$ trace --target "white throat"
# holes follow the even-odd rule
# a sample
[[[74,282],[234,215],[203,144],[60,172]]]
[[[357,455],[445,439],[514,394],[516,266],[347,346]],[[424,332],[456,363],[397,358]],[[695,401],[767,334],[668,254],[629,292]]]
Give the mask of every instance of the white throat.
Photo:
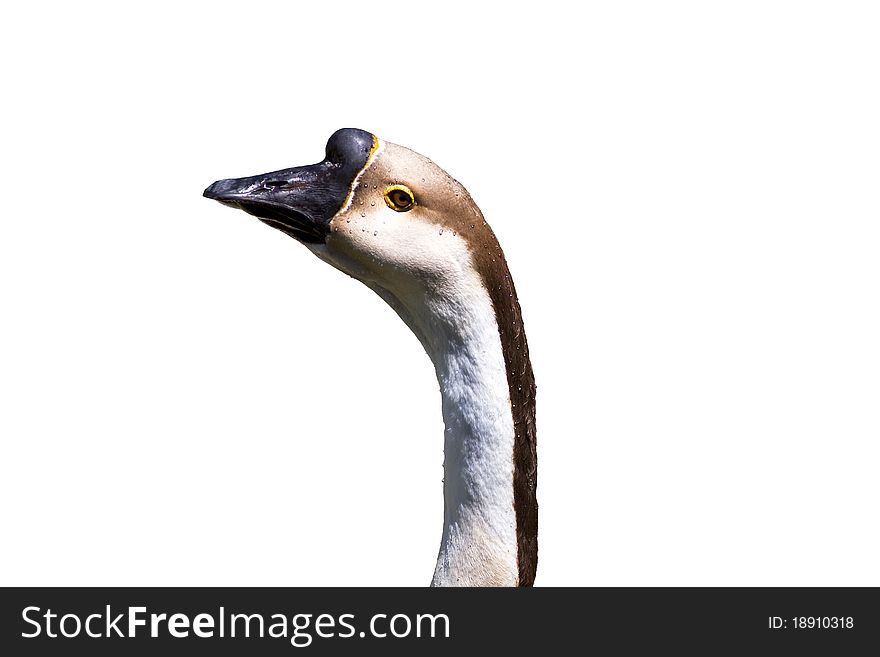
[[[441,289],[430,291],[397,289],[393,292],[376,284],[368,284],[393,307],[419,338],[434,365],[442,397],[442,411],[445,427],[444,452],[444,522],[441,546],[432,582],[433,586],[516,586],[518,579],[517,547],[513,484],[514,431],[508,380],[499,332],[490,298],[478,273],[470,269],[461,271]]]
[[[516,527],[513,486],[513,458],[514,432],[506,370],[497,326],[488,294],[483,290],[480,298],[455,311],[461,323],[464,335],[442,335],[438,351],[432,355],[442,395],[442,409],[445,427],[444,456],[444,526],[441,546],[432,584],[446,586],[516,586],[518,577]]]
[[[518,562],[513,473],[514,428],[507,374],[494,307],[480,275],[472,266],[456,268],[430,284],[414,283],[412,279],[368,272],[339,253],[331,254],[321,246],[309,247],[324,260],[349,273],[356,271],[360,279],[390,304],[420,340],[434,365],[442,396],[442,412],[445,425],[444,458],[444,521],[441,546],[432,582],[434,586],[517,586]],[[423,255],[422,261],[471,262],[467,244],[447,232],[441,250]],[[423,242],[437,244],[437,239]]]

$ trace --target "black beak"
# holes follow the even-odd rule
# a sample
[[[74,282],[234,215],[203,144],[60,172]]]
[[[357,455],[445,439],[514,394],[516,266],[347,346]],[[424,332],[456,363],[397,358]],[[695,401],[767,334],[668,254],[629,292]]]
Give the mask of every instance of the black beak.
[[[341,205],[328,174],[321,165],[311,165],[244,178],[221,180],[214,183],[203,192],[204,196],[243,210],[257,217],[267,224],[303,242],[318,243],[325,241],[328,221]]]
[[[354,179],[364,167],[376,142],[372,134],[358,129],[342,129],[333,134],[327,144],[325,160],[316,164],[287,169],[245,178],[219,180],[205,190],[203,196],[243,210],[304,243],[323,243],[329,231],[329,222],[347,200]]]

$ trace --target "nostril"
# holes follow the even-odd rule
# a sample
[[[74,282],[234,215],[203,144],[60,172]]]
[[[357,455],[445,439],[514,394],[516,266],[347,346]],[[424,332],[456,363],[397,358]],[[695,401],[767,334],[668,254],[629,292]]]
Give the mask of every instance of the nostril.
[[[271,181],[264,182],[264,186],[270,188],[275,188],[282,187],[288,184],[287,181],[281,180],[275,180]]]

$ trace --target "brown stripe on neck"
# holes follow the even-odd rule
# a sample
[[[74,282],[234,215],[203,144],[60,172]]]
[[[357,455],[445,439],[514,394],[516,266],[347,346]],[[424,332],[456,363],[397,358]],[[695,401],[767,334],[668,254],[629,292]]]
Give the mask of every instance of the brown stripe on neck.
[[[465,231],[465,237],[471,245],[472,257],[491,299],[495,312],[506,367],[514,429],[513,478],[518,556],[518,586],[532,586],[535,578],[538,554],[537,533],[538,529],[536,427],[536,389],[520,307],[512,278],[501,248],[493,232],[480,215],[483,231]]]

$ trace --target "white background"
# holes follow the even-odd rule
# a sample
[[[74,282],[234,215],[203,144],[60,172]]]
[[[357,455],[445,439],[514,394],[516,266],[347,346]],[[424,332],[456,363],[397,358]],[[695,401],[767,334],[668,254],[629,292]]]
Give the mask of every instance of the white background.
[[[0,524],[0,583],[26,585],[426,585],[433,571],[442,522],[440,398],[429,360],[397,316],[364,286],[325,265],[283,234],[200,196],[209,182],[320,161],[327,136],[339,127],[359,127],[428,155],[468,187],[501,239],[520,293],[538,386],[540,585],[879,585],[880,252],[880,24],[871,3],[565,3],[487,8],[477,3],[90,3],[10,3],[2,19],[2,231],[0,235]]]

